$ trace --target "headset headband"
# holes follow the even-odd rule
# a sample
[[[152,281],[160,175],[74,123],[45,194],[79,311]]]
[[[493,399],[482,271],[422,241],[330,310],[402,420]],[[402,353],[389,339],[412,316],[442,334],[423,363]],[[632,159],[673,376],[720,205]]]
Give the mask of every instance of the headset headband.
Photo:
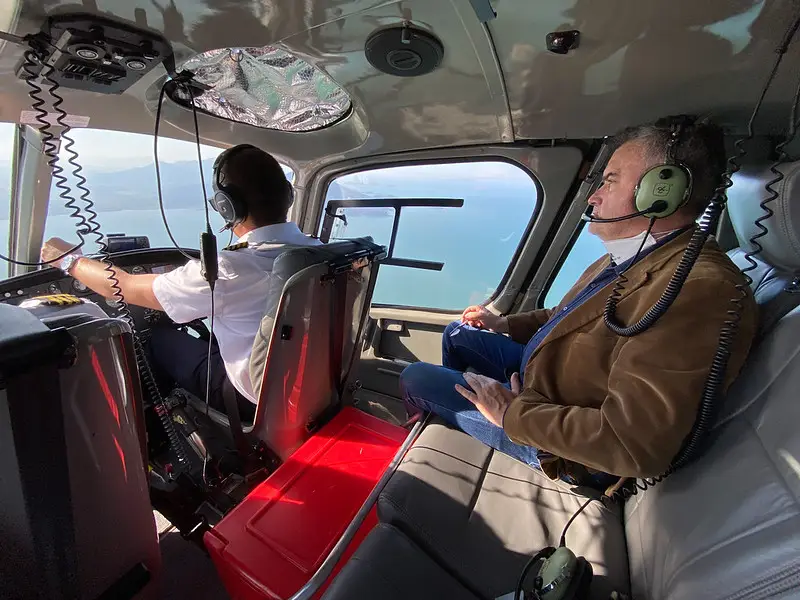
[[[220,174],[223,168],[234,156],[242,151],[250,149],[257,149],[256,147],[250,144],[238,144],[240,145],[233,146],[223,151],[216,159],[213,165],[214,183],[217,189],[222,189],[222,185],[220,179]]]

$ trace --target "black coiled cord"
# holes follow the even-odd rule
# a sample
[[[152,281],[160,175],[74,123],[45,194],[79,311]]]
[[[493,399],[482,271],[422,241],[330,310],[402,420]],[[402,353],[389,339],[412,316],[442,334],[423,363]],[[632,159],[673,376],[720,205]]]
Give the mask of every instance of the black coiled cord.
[[[85,244],[85,237],[91,228],[81,211],[62,166],[55,137],[48,129],[43,135],[43,146],[47,147],[46,153],[49,157],[48,164],[51,169],[55,188],[60,191],[58,195],[64,202],[64,206],[70,211],[69,215],[77,224],[76,231],[81,241],[81,245]],[[67,140],[65,149],[70,151],[77,156],[71,147],[74,143],[68,134],[71,128],[66,122],[67,113],[61,106],[64,102],[63,98],[58,92],[60,85],[52,78],[53,68],[48,66],[43,72],[43,80],[49,84],[48,93],[53,100],[52,109],[56,115],[55,122],[61,129],[60,137]],[[74,169],[77,164],[69,162]]]
[[[749,273],[759,265],[752,258],[764,249],[757,240],[767,234],[768,230],[762,223],[774,215],[769,205],[780,196],[772,187],[785,177],[777,168],[788,158],[783,148],[794,138],[797,125],[797,112],[800,101],[800,81],[796,88],[786,138],[776,148],[779,156],[770,169],[776,177],[764,186],[769,195],[759,204],[764,213],[754,222],[759,231],[749,241],[753,249],[746,252],[745,258],[749,264],[742,272],[746,283],[736,285],[737,296],[731,299],[732,308],[728,311],[729,318],[724,324],[719,336],[718,346],[704,388],[696,420],[681,449],[664,476],[690,463],[699,455],[708,432],[714,421],[735,336],[742,317],[744,302],[748,295],[752,280]],[[701,223],[701,229],[711,230],[716,227],[717,221],[727,200],[727,190],[732,184],[732,176],[741,169],[740,161],[746,154],[745,144],[753,139],[755,119],[791,41],[800,26],[799,14],[788,28],[777,50],[777,57],[748,123],[747,135],[734,143],[736,151],[728,160],[728,164],[720,185],[715,192],[713,200]]]
[[[608,496],[603,496],[604,501],[624,501],[652,487],[674,472],[690,463],[699,456],[708,433],[715,419],[731,352],[741,319],[751,280],[747,273],[751,268],[744,271],[745,283],[736,285],[737,296],[731,299],[731,308],[727,311],[728,319],[724,322],[719,334],[717,347],[703,388],[696,418],[691,430],[667,470],[659,476],[634,480],[632,484],[619,488]],[[727,190],[732,184],[732,175],[741,170],[739,161],[745,153],[743,145],[749,138],[737,141],[735,154],[728,159],[726,170],[709,206],[701,219],[700,226],[696,228],[680,262],[660,299],[645,315],[640,321],[629,327],[619,326],[619,331],[615,331],[607,318],[606,325],[620,335],[637,335],[657,321],[674,301],[701,252],[704,244],[716,227],[727,200]],[[613,291],[606,305],[605,317],[613,316],[622,287],[618,284]]]
[[[70,211],[69,216],[77,221],[77,234],[80,240],[78,244],[62,254],[48,261],[29,262],[16,260],[1,254],[0,258],[10,263],[23,266],[46,266],[56,263],[84,246],[88,225],[73,197],[59,160],[58,145],[52,130],[53,125],[47,120],[48,111],[44,108],[48,104],[42,95],[43,89],[36,81],[40,74],[36,66],[41,65],[42,79],[48,83],[48,93],[53,99],[52,109],[56,116],[55,122],[67,132],[70,128],[64,121],[68,114],[61,108],[63,97],[58,94],[59,84],[52,79],[53,67],[44,63],[41,52],[32,47],[24,53],[21,77],[29,88],[28,94],[31,100],[31,106],[36,114],[34,118],[37,123],[41,135],[42,151],[48,158],[47,163],[52,172],[53,179],[66,208]],[[36,41],[31,37],[31,45]]]
[[[754,222],[759,231],[748,240],[753,248],[744,255],[749,264],[742,272],[746,283],[736,285],[737,296],[731,299],[731,307],[726,313],[730,316],[724,323],[719,335],[718,344],[703,390],[696,420],[678,453],[665,473],[657,477],[635,480],[631,486],[619,488],[608,496],[603,496],[603,500],[623,501],[655,485],[674,472],[692,462],[699,455],[715,417],[731,351],[741,318],[752,280],[748,273],[758,266],[753,258],[764,249],[758,241],[769,232],[762,223],[775,215],[769,205],[780,196],[773,187],[785,177],[777,168],[788,159],[785,147],[795,136],[798,125],[798,105],[800,101],[800,80],[796,89],[786,139],[776,147],[779,155],[770,168],[775,177],[764,186],[769,195],[760,204],[764,214]],[[734,143],[735,153],[729,158],[720,184],[715,191],[711,202],[689,246],[703,235],[703,243],[715,228],[727,201],[727,190],[732,184],[732,176],[741,169],[740,161],[746,154],[745,144],[754,138],[754,122],[790,43],[800,27],[800,15],[797,15],[787,29],[781,42],[776,51],[777,56],[748,122],[747,135]],[[668,287],[676,279],[689,251],[688,247]],[[605,317],[609,312],[610,303],[612,318],[616,307],[616,301],[607,303]],[[703,244],[698,245],[696,259]]]
[[[89,217],[85,219],[88,231],[94,238],[99,250],[98,258],[102,262],[113,292],[114,298],[118,305],[119,315],[131,328],[136,361],[141,381],[166,434],[170,445],[181,465],[185,466],[189,464],[188,456],[182,441],[177,432],[154,377],[133,318],[119,283],[116,269],[111,261],[106,240],[100,232],[101,227],[92,201],[89,196],[90,192],[86,185],[87,181],[82,172],[83,168],[78,162],[78,154],[73,148],[74,142],[68,135],[62,134],[62,139],[65,139],[64,150],[68,156],[67,162],[72,168],[72,174],[77,182],[76,186],[80,193],[79,198],[84,204]]]
[[[650,308],[640,320],[629,326],[622,325],[616,318],[617,305],[627,280],[623,273],[618,279],[606,303],[604,311],[604,321],[607,327],[618,336],[631,337],[640,334],[648,329],[658,321],[677,298],[710,233],[698,227],[694,232],[680,261],[664,292],[657,302]]]
[[[188,457],[169,414],[154,378],[131,314],[119,284],[115,269],[109,258],[108,247],[100,230],[100,225],[82,168],[78,161],[78,155],[74,148],[74,141],[69,134],[71,128],[65,121],[67,114],[61,106],[65,99],[57,92],[60,86],[52,77],[55,68],[44,63],[41,54],[31,47],[24,53],[23,77],[30,89],[29,94],[42,138],[43,152],[47,155],[55,185],[67,209],[71,211],[69,216],[78,222],[77,233],[80,243],[61,255],[49,261],[37,263],[24,263],[0,256],[10,262],[31,266],[42,266],[57,262],[84,246],[88,234],[94,235],[100,251],[100,259],[103,263],[123,320],[131,327],[138,371],[145,388],[151,399],[173,450],[182,465],[188,465]],[[63,168],[60,164],[58,146],[50,124],[47,120],[48,112],[43,108],[47,103],[42,96],[43,88],[36,83],[37,75],[36,66],[42,64],[42,79],[48,83],[48,93],[53,98],[52,109],[56,115],[55,122],[62,130],[63,149],[68,156],[67,162],[71,167],[71,173],[77,182],[76,187],[80,192],[77,200],[73,195]],[[83,215],[78,200],[82,202],[88,218]]]

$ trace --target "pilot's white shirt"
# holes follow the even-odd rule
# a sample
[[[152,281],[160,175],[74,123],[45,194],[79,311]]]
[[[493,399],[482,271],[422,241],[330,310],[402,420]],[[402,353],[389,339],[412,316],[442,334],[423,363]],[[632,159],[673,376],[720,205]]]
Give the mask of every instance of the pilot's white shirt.
[[[268,283],[274,260],[288,246],[314,246],[321,242],[302,233],[295,223],[289,222],[256,228],[237,240],[250,243],[250,247],[219,252],[219,276],[214,293],[215,313],[214,332],[229,379],[239,392],[253,403],[257,402],[249,375],[249,361],[253,342],[265,311]],[[195,319],[209,317],[211,313],[211,294],[208,283],[202,278],[199,260],[192,260],[184,266],[156,278],[153,283],[153,292],[166,313],[175,323],[185,323]]]

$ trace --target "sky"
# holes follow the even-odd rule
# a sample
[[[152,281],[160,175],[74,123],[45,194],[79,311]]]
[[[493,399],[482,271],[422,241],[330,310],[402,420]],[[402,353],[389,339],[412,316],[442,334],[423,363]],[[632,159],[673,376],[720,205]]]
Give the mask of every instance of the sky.
[[[153,140],[152,135],[77,128],[71,132],[82,165],[93,169],[116,170],[149,165],[153,163]],[[196,145],[190,142],[165,138],[159,138],[159,160],[165,162],[174,162],[196,160]],[[10,163],[14,125],[9,123],[0,123],[0,162]],[[201,155],[203,159],[214,158],[221,152],[220,148],[201,145]]]
[[[85,129],[73,129],[71,134],[75,142],[75,147],[84,166],[100,169],[114,170],[149,165],[153,163],[153,139],[152,135],[112,131]],[[165,138],[159,138],[159,161],[174,162],[196,160],[197,154],[196,145],[190,142]],[[216,157],[222,149],[210,146],[201,145],[201,155],[204,159]]]
[[[12,144],[14,125],[9,123],[0,123],[0,162],[10,162],[11,156],[13,149]]]
[[[71,133],[81,165],[94,170],[114,171],[153,164],[153,135],[82,128],[74,128]],[[197,156],[196,144],[187,141],[159,138],[159,162],[195,161]],[[460,177],[464,174],[460,165],[439,164],[414,167],[414,176],[432,180]],[[510,169],[504,162],[483,162],[475,164],[470,177],[485,179],[501,177],[508,178]],[[8,123],[0,123],[0,163],[10,162],[13,125]],[[344,179],[367,184],[372,178],[385,176],[402,177],[402,169],[378,169],[350,175]],[[216,158],[222,149],[201,144],[201,155],[204,160]],[[521,170],[513,169],[515,177],[528,178]]]

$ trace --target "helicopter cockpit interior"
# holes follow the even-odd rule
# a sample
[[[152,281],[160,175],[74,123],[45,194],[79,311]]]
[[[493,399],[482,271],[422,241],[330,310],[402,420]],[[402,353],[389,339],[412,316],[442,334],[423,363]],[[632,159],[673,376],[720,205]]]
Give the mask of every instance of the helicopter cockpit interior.
[[[0,311],[0,598],[92,600],[177,598],[259,600],[382,598],[573,600],[800,599],[800,177],[800,4],[795,0],[603,0],[306,0],[8,0],[0,12]],[[573,311],[571,289],[583,271],[612,253],[591,233],[591,197],[606,183],[614,133],[642,123],[667,122],[672,134],[649,203],[635,189],[632,217],[650,221],[685,204],[694,174],[670,155],[684,128],[706,118],[722,128],[727,161],[688,242],[659,301],[635,320],[622,294],[627,267],[610,283],[597,317],[620,339],[670,326],[667,315],[708,244],[722,251],[741,278],[718,331],[691,429],[666,470],[653,475],[615,473],[615,483],[598,489],[513,458],[433,413],[414,414],[400,376],[414,363],[444,364],[441,349],[471,304],[501,318],[540,310]],[[219,404],[211,406],[211,364],[226,316],[232,295],[216,284],[227,276],[225,257],[253,246],[219,199],[224,151],[242,145],[270,153],[288,181],[287,222],[296,224],[303,243],[258,241],[269,254],[268,279],[251,291],[258,331],[239,332],[249,351],[239,367],[248,393],[222,374]],[[209,314],[179,322],[165,309],[130,302],[131,277],[163,277],[195,265],[210,290]],[[164,331],[179,332],[203,347],[202,386],[192,390],[159,366],[170,353],[156,346]],[[728,388],[726,371],[751,298],[758,312],[754,338],[743,367]],[[70,269],[87,258],[101,266],[102,278],[89,281]],[[687,173],[681,203],[670,209],[674,172]],[[569,365],[570,377],[579,381],[588,365]]]

